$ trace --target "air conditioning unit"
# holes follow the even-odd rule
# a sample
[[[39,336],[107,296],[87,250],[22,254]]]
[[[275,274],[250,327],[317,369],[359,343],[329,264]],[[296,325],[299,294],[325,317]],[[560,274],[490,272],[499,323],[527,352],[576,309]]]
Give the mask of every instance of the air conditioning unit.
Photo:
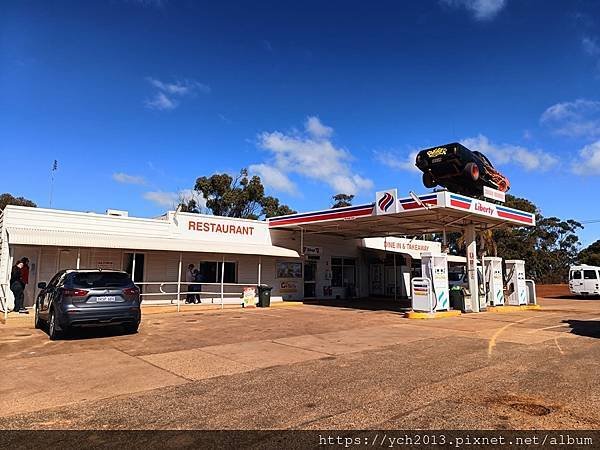
[[[128,211],[119,210],[111,209],[107,209],[106,211],[106,215],[112,216],[123,217],[128,217]]]

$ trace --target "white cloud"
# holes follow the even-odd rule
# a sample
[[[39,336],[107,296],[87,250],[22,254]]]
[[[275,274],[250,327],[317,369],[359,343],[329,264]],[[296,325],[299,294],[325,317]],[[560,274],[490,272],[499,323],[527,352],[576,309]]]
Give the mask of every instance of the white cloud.
[[[464,8],[471,12],[476,20],[488,20],[493,18],[506,6],[506,0],[439,0],[443,3],[455,8]]]
[[[600,45],[597,38],[593,37],[586,36],[582,38],[582,45],[583,49],[588,55],[592,56],[596,56],[600,55]]]
[[[157,92],[152,99],[146,100],[145,104],[149,109],[164,110],[170,110],[174,109],[178,106],[178,102],[168,97],[162,92]]]
[[[501,165],[510,164],[519,166],[525,170],[530,171],[535,170],[544,171],[549,169],[558,163],[558,159],[554,156],[541,150],[531,150],[521,146],[509,144],[498,144],[492,143],[485,135],[480,135],[462,140],[461,143],[471,150],[480,152],[487,156],[494,165]]]
[[[120,183],[127,184],[131,184],[142,185],[146,184],[145,178],[141,176],[131,175],[121,172],[113,173],[112,177],[116,181]]]
[[[194,190],[186,189],[177,192],[157,191],[152,191],[144,193],[143,198],[162,207],[171,208],[176,208],[180,201],[187,201],[191,199],[196,200],[197,204],[203,209],[206,205],[206,200]]]
[[[311,179],[326,183],[337,193],[357,194],[361,191],[373,189],[373,182],[352,171],[350,163],[353,158],[350,152],[342,148],[336,147],[329,138],[333,132],[332,128],[322,124],[317,117],[308,117],[305,126],[305,133],[262,132],[258,137],[259,146],[271,153],[273,160],[268,166],[275,169],[286,176],[291,173],[296,173]],[[283,183],[280,177],[279,182]]]
[[[171,208],[176,206],[179,198],[178,194],[175,192],[151,191],[143,194],[144,199],[151,201],[157,205]]]
[[[172,83],[167,83],[151,77],[145,78],[155,89],[153,97],[145,102],[147,108],[159,110],[171,110],[176,108],[179,104],[178,99],[185,97],[194,95],[199,92],[207,94],[210,93],[210,87],[194,80],[177,81]]]
[[[551,128],[556,134],[573,137],[596,137],[600,136],[600,101],[589,100],[585,99],[579,99],[572,102],[564,102],[553,105],[546,109],[541,116],[540,121],[543,124]]]
[[[288,176],[276,167],[265,164],[256,164],[248,166],[250,173],[259,175],[264,185],[272,188],[277,191],[286,192],[293,194],[297,194],[297,186],[290,180]]]
[[[315,138],[327,138],[331,136],[333,132],[333,128],[323,125],[318,117],[311,116],[307,118],[305,125],[306,131]]]
[[[375,152],[376,159],[383,164],[389,167],[394,169],[410,171],[415,172],[420,172],[420,170],[416,167],[415,162],[418,150],[414,150],[409,153],[407,157],[404,157],[392,152]]]
[[[600,140],[597,141],[582,148],[579,153],[580,159],[575,161],[572,165],[572,171],[577,174],[582,175],[600,175]]]

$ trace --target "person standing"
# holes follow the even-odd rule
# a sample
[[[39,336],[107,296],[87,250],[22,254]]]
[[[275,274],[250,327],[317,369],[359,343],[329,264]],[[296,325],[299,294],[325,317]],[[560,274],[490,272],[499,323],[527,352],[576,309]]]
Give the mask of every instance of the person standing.
[[[201,303],[201,295],[202,287],[201,283],[203,282],[203,277],[201,272],[197,269],[195,269],[193,273],[194,273],[194,303]]]
[[[186,303],[194,303],[194,299],[195,295],[193,292],[194,286],[193,287],[194,277],[194,264],[189,264],[187,270],[185,274],[185,280],[187,284],[186,289],[187,294],[186,295]]]
[[[10,284],[10,288],[14,296],[14,307],[13,311],[22,314],[28,314],[28,311],[24,307],[24,291],[26,283],[24,280],[23,275],[25,274],[26,279],[28,280],[28,265],[26,268],[24,260],[28,263],[28,258],[23,258],[11,269]]]

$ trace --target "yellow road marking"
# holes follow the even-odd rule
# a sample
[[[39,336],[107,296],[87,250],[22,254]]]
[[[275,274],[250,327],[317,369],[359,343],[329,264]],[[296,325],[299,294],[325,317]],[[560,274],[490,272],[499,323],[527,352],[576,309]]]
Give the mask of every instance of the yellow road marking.
[[[494,333],[490,339],[488,345],[488,357],[491,357],[492,351],[496,344],[497,337],[503,332],[510,327],[516,324],[539,318],[539,316],[534,316],[522,319],[517,321],[510,323],[499,329]],[[551,315],[556,315],[554,314],[542,316],[545,318]],[[539,331],[538,329],[533,331]]]
[[[556,346],[561,354],[564,355],[564,353],[562,349],[558,343],[558,336],[554,338],[554,343],[555,341]]]

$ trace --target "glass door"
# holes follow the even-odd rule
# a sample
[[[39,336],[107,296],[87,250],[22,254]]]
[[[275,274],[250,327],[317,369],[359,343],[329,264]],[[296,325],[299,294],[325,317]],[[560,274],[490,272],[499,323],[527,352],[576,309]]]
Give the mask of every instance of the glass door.
[[[304,298],[316,298],[316,277],[317,265],[316,261],[304,261]]]

